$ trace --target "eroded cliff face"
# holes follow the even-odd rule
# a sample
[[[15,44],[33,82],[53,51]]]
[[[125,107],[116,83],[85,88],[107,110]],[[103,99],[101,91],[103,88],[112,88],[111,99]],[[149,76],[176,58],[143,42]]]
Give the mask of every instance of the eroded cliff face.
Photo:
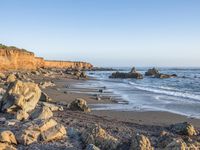
[[[61,61],[51,61],[45,60],[41,57],[35,57],[34,53],[26,51],[15,49],[6,49],[0,48],[0,69],[1,71],[16,70],[35,70],[38,68],[44,67],[45,68],[82,68],[89,69],[93,67],[90,63],[84,62],[79,62]]]

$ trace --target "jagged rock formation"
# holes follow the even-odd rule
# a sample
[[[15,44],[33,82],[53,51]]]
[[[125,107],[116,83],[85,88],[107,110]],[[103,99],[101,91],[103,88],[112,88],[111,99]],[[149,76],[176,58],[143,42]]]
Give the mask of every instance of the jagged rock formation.
[[[0,44],[0,69],[1,71],[14,70],[35,70],[42,67],[45,68],[74,68],[89,69],[93,67],[90,63],[84,62],[63,61],[55,61],[45,60],[41,57],[36,57],[34,53],[23,49],[19,49],[15,47],[11,47],[5,46]]]

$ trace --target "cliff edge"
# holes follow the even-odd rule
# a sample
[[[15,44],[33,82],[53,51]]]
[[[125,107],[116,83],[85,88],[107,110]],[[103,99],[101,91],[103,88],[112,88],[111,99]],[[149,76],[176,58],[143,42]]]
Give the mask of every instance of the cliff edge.
[[[21,49],[11,46],[10,47],[0,44],[0,69],[1,71],[16,70],[35,70],[38,68],[73,68],[90,69],[93,67],[92,64],[85,62],[64,61],[45,60],[41,57],[36,57],[35,54],[24,49]]]

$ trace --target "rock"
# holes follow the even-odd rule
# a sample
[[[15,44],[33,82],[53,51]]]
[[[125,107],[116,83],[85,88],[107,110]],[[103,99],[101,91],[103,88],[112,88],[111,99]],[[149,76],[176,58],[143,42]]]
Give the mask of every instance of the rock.
[[[18,80],[13,83],[10,84],[8,88],[1,101],[1,111],[12,113],[16,113],[19,110],[24,110],[22,111],[28,112],[32,111],[36,106],[38,102],[41,95],[41,91],[38,86],[37,84],[29,82],[23,82]]]
[[[178,76],[175,74],[170,75],[166,74],[159,74],[154,77],[162,79],[169,78],[174,78]]]
[[[46,93],[42,92],[41,94],[40,101],[47,102],[51,102],[52,100]]]
[[[189,123],[185,122],[183,123],[178,123],[170,126],[170,130],[175,133],[182,135],[193,136],[193,135],[197,135],[197,133],[193,125]]]
[[[9,74],[6,80],[7,83],[11,83],[16,81],[17,78],[16,77],[14,74],[10,74],[10,76]]]
[[[151,68],[153,69],[149,69],[146,73],[145,71],[145,76],[155,76],[159,74],[160,74],[158,70],[155,68]]]
[[[136,71],[135,68],[131,68],[133,69],[128,73],[120,72],[116,72],[112,73],[112,75],[108,78],[130,78],[143,79],[143,75]]]
[[[20,121],[27,120],[29,118],[29,114],[26,112],[22,110],[18,110],[20,111],[17,111],[16,115],[16,119]]]
[[[0,133],[0,142],[12,144],[17,144],[17,142],[15,136],[11,131],[7,130],[3,131]]]
[[[167,147],[163,149],[167,150],[186,150],[187,146],[185,142],[181,139],[177,139],[175,140],[166,146]]]
[[[33,119],[44,119],[45,120],[50,118],[53,117],[53,114],[49,107],[44,106],[42,107],[37,109],[31,114],[30,118]]]
[[[57,106],[57,105],[45,102],[43,102],[42,105],[47,107],[52,111],[63,111],[63,107],[61,106]]]
[[[69,107],[70,109],[71,110],[78,111],[91,112],[90,108],[88,107],[87,103],[84,99],[78,98],[76,100],[71,103]]]
[[[163,131],[162,133],[161,131],[160,137],[158,139],[157,144],[158,142],[157,146],[162,149],[164,149],[167,145],[173,141],[174,141],[174,139],[173,135],[170,134],[170,133]]]
[[[9,119],[11,120],[6,120],[5,123],[5,125],[10,126],[14,126],[20,122],[19,120],[15,119]]]
[[[55,126],[58,124],[54,119],[48,119],[46,120],[36,120],[35,124],[37,124],[39,128],[40,132],[42,132],[46,131]]]
[[[42,133],[41,135],[43,140],[47,142],[50,141],[57,140],[61,139],[65,137],[67,133],[65,127],[63,125],[59,124],[55,125],[57,126],[52,127],[47,130],[43,132]]]
[[[116,149],[119,143],[119,141],[115,138],[109,134],[103,129],[98,125],[94,124],[96,125],[93,125],[84,131],[81,136],[82,137],[82,141],[87,145],[89,144],[93,144],[97,145],[100,149],[107,149],[112,150]]]
[[[3,150],[18,150],[15,148],[11,145],[7,143],[1,143],[0,141],[0,149]]]
[[[39,137],[41,133],[39,127],[36,125],[31,125],[33,124],[29,125],[27,128],[26,125],[24,129],[23,127],[20,131],[19,130],[16,137],[18,142],[21,144],[25,145],[29,145],[38,141]]]
[[[178,76],[175,74],[171,74],[173,75],[159,73],[159,71],[155,68],[151,68],[153,69],[149,69],[146,73],[145,71],[145,76],[150,76],[162,79],[169,78],[173,78]]]
[[[152,148],[151,143],[150,141],[146,136],[142,135],[137,135],[133,137],[130,148],[129,150],[153,150],[153,146]]]
[[[0,72],[0,79],[4,79],[3,80],[6,78],[5,74],[4,74]]]
[[[44,89],[48,87],[52,87],[56,85],[51,81],[45,82],[47,81],[43,82],[42,82],[39,84],[42,89]]]
[[[90,145],[87,145],[86,150],[101,150],[99,148],[92,144],[88,144]]]
[[[1,88],[0,89],[0,95],[4,95],[6,91],[5,89]]]

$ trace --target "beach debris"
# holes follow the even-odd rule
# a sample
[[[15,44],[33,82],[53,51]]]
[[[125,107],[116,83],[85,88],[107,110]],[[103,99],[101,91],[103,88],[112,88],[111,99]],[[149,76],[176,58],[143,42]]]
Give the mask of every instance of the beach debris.
[[[44,119],[45,120],[51,118],[53,115],[53,113],[50,108],[46,106],[43,106],[40,108],[35,109],[33,113],[31,114],[30,118],[33,119]]]
[[[77,98],[76,100],[72,102],[69,106],[70,110],[79,111],[87,112],[91,112],[90,108],[88,107],[87,103],[84,99],[80,98]]]
[[[143,75],[140,73],[136,71],[135,67],[133,67],[130,72],[126,73],[122,72],[117,72],[119,71],[112,73],[112,75],[108,77],[111,78],[130,78],[143,79]]]
[[[152,148],[151,143],[149,139],[147,139],[149,138],[145,136],[141,134],[142,135],[138,134],[132,138],[131,145],[129,150],[153,150],[153,146]]]
[[[93,124],[84,131],[83,131],[82,135],[81,133],[82,140],[86,145],[90,144],[94,144],[100,148],[101,149],[107,149],[112,150],[116,149],[119,143],[118,139],[114,137],[107,133],[104,129],[99,126],[101,125]]]
[[[14,133],[8,130],[6,130],[1,132],[0,133],[0,142],[12,144],[17,144],[17,142],[14,134],[12,134]]]
[[[197,135],[197,131],[195,129],[193,125],[187,122],[183,122],[185,123],[180,123],[174,124],[170,126],[170,130],[174,133],[178,133],[177,134],[190,136]]]
[[[86,150],[101,150],[93,144],[88,144],[86,148]]]
[[[16,81],[17,77],[16,78],[15,74],[12,74],[8,75],[8,76],[6,80],[7,83],[11,83]]]
[[[38,102],[41,95],[41,91],[38,86],[37,84],[29,82],[23,82],[18,80],[13,83],[10,84],[6,92],[3,96],[1,106],[1,111],[6,112],[12,113],[16,113],[18,110],[22,110],[28,112],[32,111],[36,106]]]

